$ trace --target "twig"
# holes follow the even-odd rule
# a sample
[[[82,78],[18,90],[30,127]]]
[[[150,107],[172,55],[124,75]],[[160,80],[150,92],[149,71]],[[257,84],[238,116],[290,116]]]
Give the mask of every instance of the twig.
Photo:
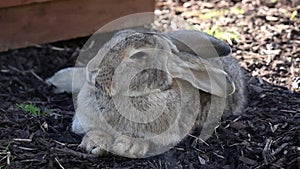
[[[24,159],[26,160],[22,160],[19,162],[23,163],[27,162],[25,163],[30,162],[37,162],[41,160],[35,159]]]
[[[66,49],[54,46],[51,46],[52,51],[53,50],[60,51],[71,50],[68,48]]]
[[[32,142],[33,136],[34,138],[34,133],[32,133],[29,137],[29,139],[15,138],[14,137],[13,141],[26,142]]]
[[[239,116],[232,121],[235,122],[241,119],[242,116]]]
[[[25,139],[19,138],[14,138],[13,141],[24,142],[31,142],[33,140],[29,139]]]
[[[1,69],[0,72],[5,73],[7,73],[11,71],[7,69],[6,69]]]
[[[8,151],[9,152],[1,153],[0,154],[2,155],[6,154],[5,155],[1,160],[0,158],[0,162],[4,160],[6,158],[7,165],[10,165],[11,162],[10,161],[11,153]]]
[[[63,143],[53,139],[54,142],[63,146],[67,145],[65,144],[67,143]]]
[[[173,148],[180,151],[184,151],[184,148],[179,147],[175,147]]]
[[[199,137],[193,136],[195,135],[188,134],[188,136],[195,138],[197,140],[199,140],[206,145],[209,146],[209,144]]]
[[[1,111],[4,113],[8,112],[2,108],[0,108],[0,112]]]
[[[217,152],[213,152],[213,154],[220,158],[225,159],[225,157],[216,153]]]
[[[39,80],[44,83],[46,82],[32,70],[30,70],[31,74]]]
[[[61,149],[57,148],[51,148],[54,150],[69,154],[83,158],[93,158],[97,157],[96,155],[83,153],[79,152],[66,148]]]
[[[288,144],[289,143],[284,143],[280,146],[273,152],[271,154],[275,156],[276,155],[284,149]]]
[[[266,144],[263,150],[263,152],[262,152],[265,164],[269,164],[269,162],[271,162],[275,160],[274,154],[273,156],[270,152],[270,148],[273,142],[273,140],[271,139],[267,139]]]
[[[1,160],[0,158],[0,162],[6,158],[7,158],[7,153],[4,154],[6,154]]]
[[[8,65],[8,69],[9,68],[14,71],[18,73],[20,73],[24,75],[24,71],[22,71],[10,65]]]
[[[36,150],[36,149],[25,147],[19,146],[18,148],[22,150],[32,151]]]
[[[194,146],[192,146],[195,150],[203,154],[205,153],[205,152],[199,149]]]
[[[282,112],[289,113],[296,113],[298,111],[290,110],[281,109],[280,111]]]
[[[11,153],[9,152],[7,152],[7,165],[10,165],[10,161]]]
[[[55,158],[56,162],[57,162],[61,169],[65,169],[64,168],[60,163],[56,157]]]

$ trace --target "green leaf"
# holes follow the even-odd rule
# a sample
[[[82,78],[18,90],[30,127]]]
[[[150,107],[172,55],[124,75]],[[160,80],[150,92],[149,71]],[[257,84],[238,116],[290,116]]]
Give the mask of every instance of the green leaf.
[[[294,20],[297,15],[297,11],[296,10],[292,12],[290,16],[290,20]]]
[[[49,116],[48,115],[51,111],[50,109],[46,109],[42,112],[44,113],[42,113],[41,109],[37,107],[31,103],[29,104],[24,104],[23,103],[15,105],[20,109],[31,115],[36,117],[40,117],[41,115],[45,116]]]

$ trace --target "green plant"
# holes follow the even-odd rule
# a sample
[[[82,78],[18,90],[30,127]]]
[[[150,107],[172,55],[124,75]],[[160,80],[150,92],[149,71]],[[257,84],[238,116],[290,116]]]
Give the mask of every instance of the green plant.
[[[222,16],[227,14],[230,12],[227,10],[211,10],[213,11],[208,11],[203,13],[199,15],[199,18],[204,20],[206,19],[210,19],[216,17]]]
[[[290,20],[294,20],[297,15],[297,11],[296,10],[292,12],[290,16]]]
[[[245,13],[246,12],[242,9],[238,7],[235,6],[231,8],[231,11],[236,14],[240,15]]]
[[[245,12],[244,10],[236,6],[234,6],[229,9],[231,10],[225,9],[213,10],[207,11],[203,11],[199,16],[200,19],[204,20],[213,18],[222,16],[226,15],[230,13],[233,13],[239,15],[244,14]]]
[[[42,110],[31,103],[27,104],[21,103],[22,104],[17,104],[17,107],[29,114],[36,117],[40,117],[41,115],[44,116],[48,116],[48,115],[50,111],[50,110],[46,108],[44,111],[40,111]]]
[[[205,33],[206,31],[206,33],[211,35],[219,39],[226,40],[230,39],[231,40],[236,40],[238,39],[238,35],[236,33],[232,32],[226,32],[222,31],[220,27],[219,26],[215,26],[215,25],[213,26],[209,29],[204,30]]]
[[[3,152],[6,153],[9,151],[9,148],[12,142],[10,141],[5,148]]]

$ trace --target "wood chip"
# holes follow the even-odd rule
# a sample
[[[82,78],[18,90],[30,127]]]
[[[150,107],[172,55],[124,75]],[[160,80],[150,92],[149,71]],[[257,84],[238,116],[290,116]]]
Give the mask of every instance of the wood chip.
[[[245,163],[246,164],[253,166],[254,166],[258,165],[257,161],[251,159],[246,157],[239,156],[239,160]]]
[[[266,20],[271,21],[278,21],[280,19],[278,17],[270,16],[266,16]]]

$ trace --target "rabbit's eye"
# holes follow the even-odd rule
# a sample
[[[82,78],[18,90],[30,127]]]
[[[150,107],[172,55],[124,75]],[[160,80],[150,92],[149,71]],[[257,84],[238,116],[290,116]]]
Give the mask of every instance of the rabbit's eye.
[[[135,53],[129,57],[132,59],[145,59],[147,57],[147,53],[141,51],[139,52]]]

